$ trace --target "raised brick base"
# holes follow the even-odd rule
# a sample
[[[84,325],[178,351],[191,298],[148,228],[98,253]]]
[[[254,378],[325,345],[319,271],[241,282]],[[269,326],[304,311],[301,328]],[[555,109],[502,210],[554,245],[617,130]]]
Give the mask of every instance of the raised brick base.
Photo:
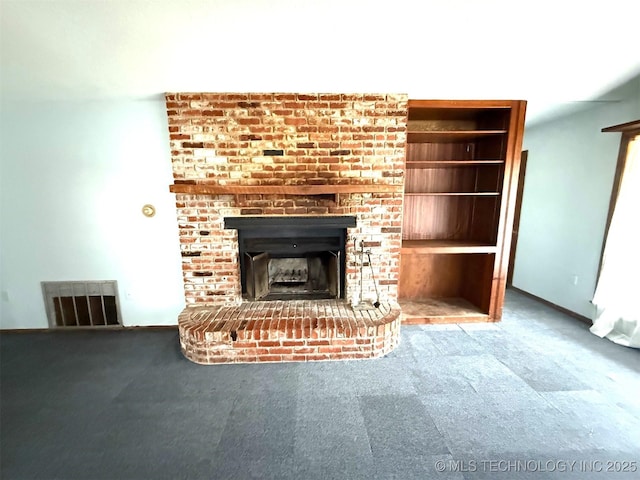
[[[267,362],[310,361],[376,358],[391,352],[398,345],[400,324],[400,307],[396,304],[383,303],[378,309],[366,310],[353,310],[347,302],[335,300],[250,302],[230,307],[187,307],[178,317],[182,352],[191,361],[201,364]]]

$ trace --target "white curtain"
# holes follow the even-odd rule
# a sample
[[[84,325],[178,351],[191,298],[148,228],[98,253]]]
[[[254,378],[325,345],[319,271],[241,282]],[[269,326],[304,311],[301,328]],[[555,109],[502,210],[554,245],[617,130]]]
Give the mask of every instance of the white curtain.
[[[596,307],[596,317],[590,331],[596,335],[607,338],[619,344],[640,349],[640,134],[629,142],[626,160],[605,246],[602,267],[593,301]]]

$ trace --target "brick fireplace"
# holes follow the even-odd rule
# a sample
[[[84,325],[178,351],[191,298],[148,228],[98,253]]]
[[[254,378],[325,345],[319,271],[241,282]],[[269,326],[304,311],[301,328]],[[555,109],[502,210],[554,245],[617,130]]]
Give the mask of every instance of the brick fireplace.
[[[383,94],[197,93],[167,93],[166,98],[174,182],[170,189],[176,196],[186,307],[179,319],[182,348],[188,359],[201,363],[369,358],[386,354],[396,345],[399,326],[397,295],[401,239],[407,96]],[[246,267],[269,269],[259,257],[255,267],[251,254],[258,258],[267,248],[254,242],[247,250],[241,226],[294,218],[293,225],[320,225],[336,218],[344,222],[344,245],[333,245],[337,236],[320,234],[291,236],[286,230],[270,236],[282,240],[268,258],[283,257],[290,238],[325,238],[327,247],[305,247],[310,253],[287,256],[306,259],[279,264],[279,270],[290,276],[281,282],[303,284],[313,269],[323,268],[328,298],[278,298],[274,301],[263,301],[247,290]],[[362,300],[380,303],[380,308],[360,310],[351,308]],[[366,256],[361,270],[361,250],[370,251],[371,267]],[[296,241],[288,248],[298,248]]]

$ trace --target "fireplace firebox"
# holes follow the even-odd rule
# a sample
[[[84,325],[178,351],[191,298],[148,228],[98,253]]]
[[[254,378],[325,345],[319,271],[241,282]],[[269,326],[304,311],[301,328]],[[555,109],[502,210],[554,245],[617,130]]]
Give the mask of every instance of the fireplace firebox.
[[[345,284],[345,248],[348,228],[356,227],[356,218],[352,216],[272,216],[254,217],[225,217],[225,229],[238,229],[238,238],[243,298],[250,300],[326,299],[337,298],[344,298]]]

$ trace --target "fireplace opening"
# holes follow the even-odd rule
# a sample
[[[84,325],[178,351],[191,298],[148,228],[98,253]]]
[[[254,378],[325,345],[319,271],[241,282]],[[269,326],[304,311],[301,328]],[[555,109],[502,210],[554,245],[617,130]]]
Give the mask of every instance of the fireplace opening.
[[[246,287],[245,296],[252,300],[281,300],[305,298],[310,299],[320,299],[341,298],[341,252],[337,251],[326,251],[324,252],[310,252],[301,257],[280,257],[264,252],[257,254],[245,252],[246,277],[245,281]]]
[[[244,298],[251,300],[324,299],[344,298],[345,282],[345,258],[346,228],[355,226],[355,217],[286,217],[225,217],[225,228],[237,228],[238,232],[242,290]]]

